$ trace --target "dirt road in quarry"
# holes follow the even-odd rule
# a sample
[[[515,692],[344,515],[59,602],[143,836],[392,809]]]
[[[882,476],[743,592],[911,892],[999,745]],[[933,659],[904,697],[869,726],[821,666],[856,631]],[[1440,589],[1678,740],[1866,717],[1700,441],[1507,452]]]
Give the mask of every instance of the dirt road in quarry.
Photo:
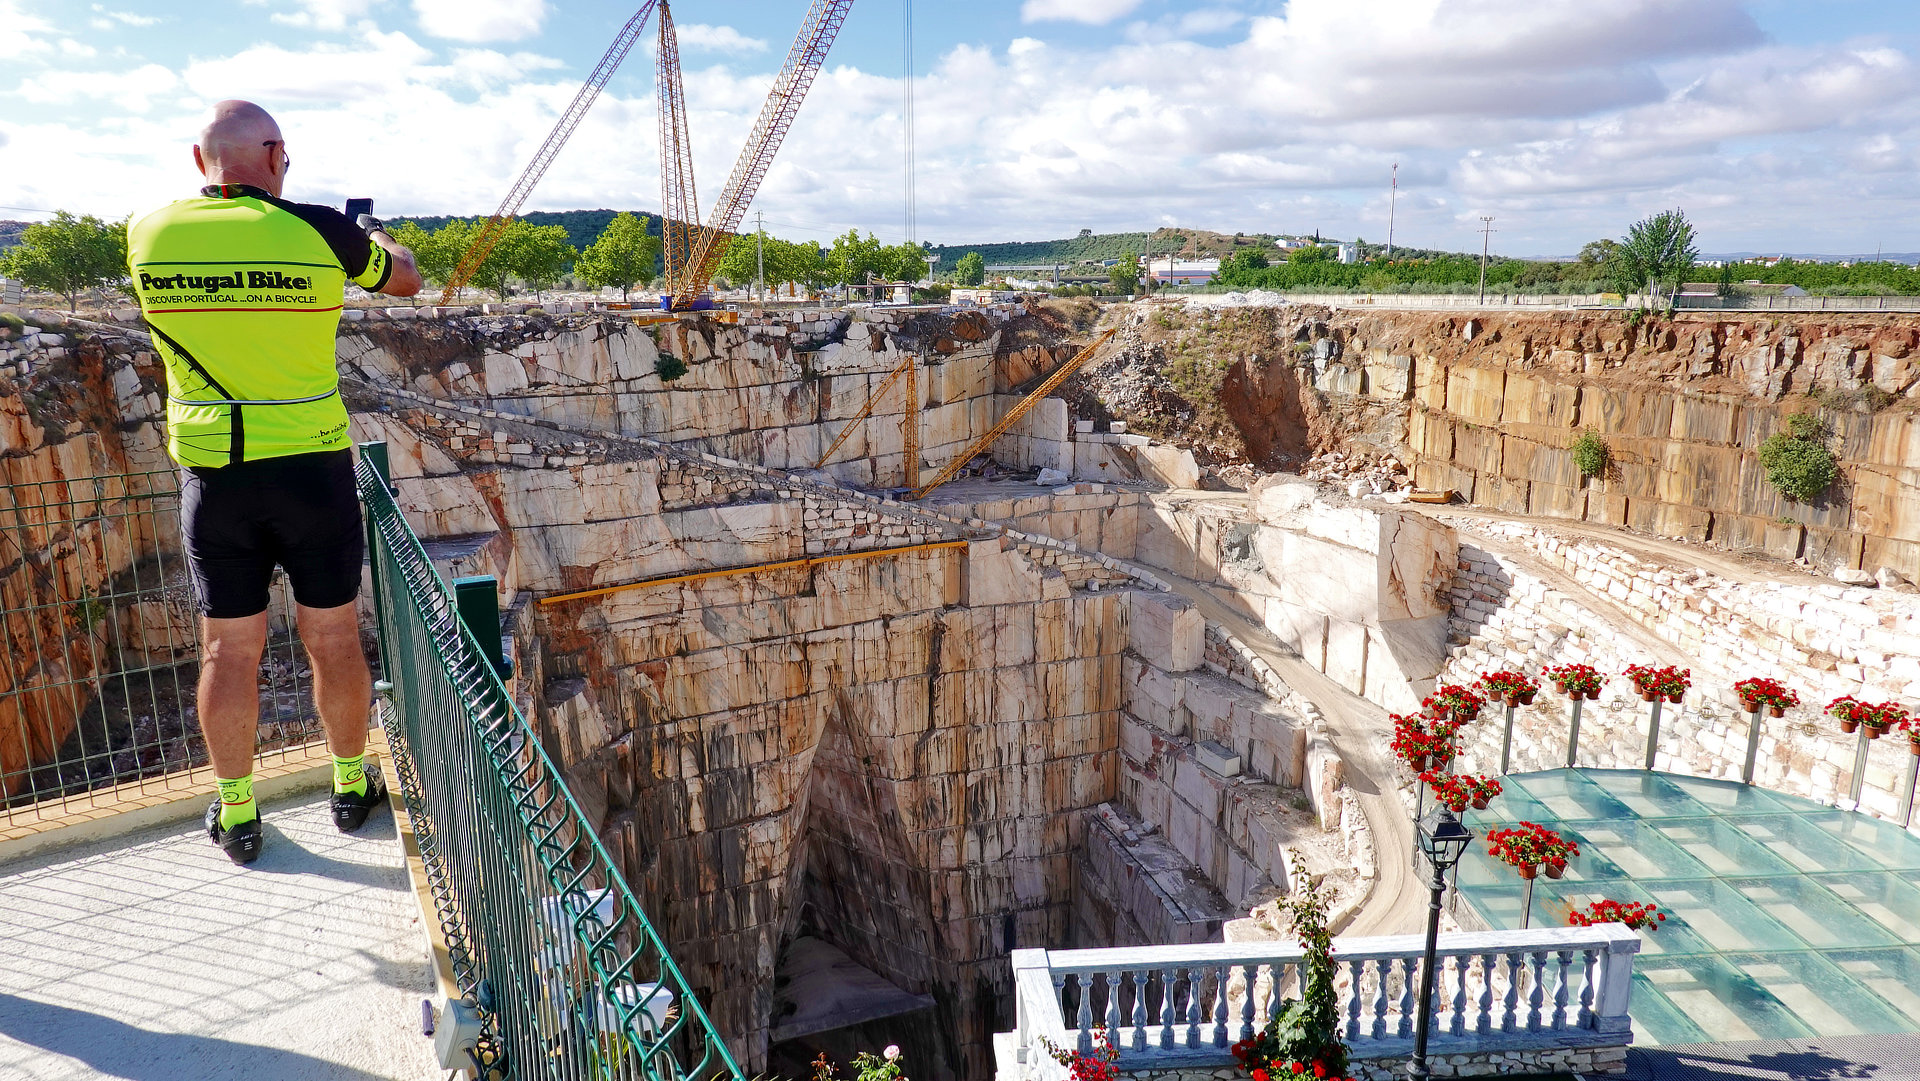
[[[1216,589],[1156,568],[1155,573],[1197,606],[1205,618],[1227,629],[1272,666],[1285,682],[1320,708],[1326,721],[1327,734],[1344,761],[1346,784],[1353,790],[1373,837],[1377,875],[1373,891],[1352,922],[1340,933],[1354,936],[1416,933],[1424,928],[1429,890],[1412,868],[1413,827],[1410,814],[1394,790],[1388,746],[1393,734],[1384,709],[1346,690],[1274,641],[1265,628],[1219,599]]]

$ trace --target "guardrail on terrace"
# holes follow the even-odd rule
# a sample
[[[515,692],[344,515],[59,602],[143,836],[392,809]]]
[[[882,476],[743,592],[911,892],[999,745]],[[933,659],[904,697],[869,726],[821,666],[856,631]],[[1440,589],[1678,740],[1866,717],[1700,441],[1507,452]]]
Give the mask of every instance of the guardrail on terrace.
[[[1262,1029],[1288,993],[1297,996],[1304,950],[1281,942],[1244,942],[1057,951],[1033,949],[1013,952],[1017,1026],[1013,1035],[1013,1076],[1030,1081],[1057,1081],[1068,1073],[1046,1053],[1042,1038],[1059,1048],[1089,1050],[1093,1029],[1104,1028],[1120,1056],[1117,1067],[1128,1072],[1204,1069],[1235,1065],[1230,1046]],[[1638,934],[1621,924],[1440,935],[1429,1043],[1430,1056],[1475,1056],[1623,1047],[1633,1040],[1628,1010]],[[1424,935],[1335,939],[1343,1036],[1355,1060],[1405,1058],[1412,1050]]]
[[[392,498],[381,467],[384,445],[361,458],[357,476],[367,519],[387,690],[379,703],[399,790],[404,797],[458,988],[478,1025],[477,1040],[463,1051],[480,1077],[591,1079],[595,1081],[743,1081],[739,1069],[642,909],[506,689],[494,643],[483,645]]]
[[[178,481],[171,469],[0,484],[0,827],[59,819],[75,805],[112,806],[155,791],[212,786],[211,779],[187,776],[209,762],[194,710],[200,651],[194,590],[180,546]],[[308,661],[299,647],[285,590],[277,587],[262,671],[259,759],[288,760],[324,740],[310,691]]]

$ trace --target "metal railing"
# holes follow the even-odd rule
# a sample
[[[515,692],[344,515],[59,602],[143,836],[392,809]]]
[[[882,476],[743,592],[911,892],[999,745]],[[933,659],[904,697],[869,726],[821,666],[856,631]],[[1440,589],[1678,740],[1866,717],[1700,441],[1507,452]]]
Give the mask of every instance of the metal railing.
[[[194,588],[181,551],[177,475],[165,470],[0,485],[0,776],[0,826],[62,815],[76,800],[119,802],[144,793],[157,782],[208,764],[194,701],[200,656]],[[310,694],[308,661],[297,643],[285,590],[276,587],[271,632],[262,665],[260,756],[284,757],[324,738]]]
[[[1288,994],[1297,995],[1304,949],[1274,941],[1054,951],[1034,949],[1014,951],[1017,1077],[1047,1081],[1067,1076],[1042,1045],[1088,1051],[1094,1029],[1104,1029],[1130,1072],[1233,1066],[1231,1044],[1262,1030]],[[1617,923],[1597,926],[1440,935],[1428,1050],[1437,1056],[1625,1046],[1632,1041],[1629,1013],[1634,956],[1642,944],[1638,934]],[[1355,1059],[1405,1057],[1412,1049],[1424,939],[1421,935],[1335,939],[1341,1035]]]
[[[660,938],[507,690],[493,643],[482,643],[398,509],[372,453],[358,465],[358,482],[366,511],[385,674],[380,713],[458,987],[480,1022],[479,1038],[466,1054],[479,1077],[686,1081],[743,1076]]]

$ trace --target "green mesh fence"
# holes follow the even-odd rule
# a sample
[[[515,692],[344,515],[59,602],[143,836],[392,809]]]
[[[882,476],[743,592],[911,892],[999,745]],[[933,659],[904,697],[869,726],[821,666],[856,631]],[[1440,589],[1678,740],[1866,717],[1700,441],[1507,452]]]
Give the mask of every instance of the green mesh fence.
[[[628,886],[586,820],[472,632],[460,620],[453,594],[404,520],[377,469],[363,459],[357,475],[367,514],[385,677],[392,687],[380,705],[398,784],[407,805],[459,987],[482,1018],[484,1031],[473,1062],[481,1077],[741,1081],[740,1071]]]

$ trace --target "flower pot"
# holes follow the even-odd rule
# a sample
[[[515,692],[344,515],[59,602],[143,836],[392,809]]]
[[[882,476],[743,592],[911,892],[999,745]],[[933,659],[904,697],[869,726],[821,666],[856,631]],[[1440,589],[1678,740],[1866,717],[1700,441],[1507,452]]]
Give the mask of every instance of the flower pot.
[[[1595,690],[1589,690],[1585,692],[1585,698],[1590,701],[1597,701],[1599,698],[1599,692],[1596,688]]]
[[[1565,864],[1552,863],[1544,864],[1545,872],[1548,878],[1557,880],[1563,877],[1566,869]]]
[[[1489,800],[1485,795],[1475,795],[1471,800],[1471,806],[1477,810],[1483,810],[1487,808]],[[1915,753],[1920,755],[1920,744],[1915,744]]]
[[[1682,703],[1684,696],[1684,692],[1680,693],[1674,693],[1667,696],[1669,703],[1674,704],[1678,704]]]
[[[1424,773],[1428,768],[1428,763],[1429,755],[1414,755],[1410,762],[1410,767],[1415,774]]]
[[[1869,740],[1877,739],[1887,731],[1887,725],[1867,723],[1864,726],[1866,735]]]
[[[1517,708],[1521,703],[1521,699],[1519,695],[1515,694],[1508,694],[1503,696],[1503,704],[1510,708]]]
[[[1529,691],[1518,696],[1520,705],[1525,706],[1533,704],[1537,692]]]
[[[1785,711],[1783,707],[1769,704],[1767,708],[1768,716],[1776,718],[1783,717]]]
[[[1840,725],[1841,731],[1845,734],[1851,734],[1856,733],[1860,725],[1860,721],[1849,719],[1840,719]]]
[[[1649,690],[1643,690],[1639,691],[1642,702],[1655,702],[1660,696]]]
[[[1913,755],[1920,758],[1920,738],[1909,742],[1909,749]]]
[[[1521,879],[1534,879],[1538,871],[1538,866],[1533,864],[1527,864],[1523,865],[1516,865],[1515,869]]]
[[[1458,726],[1463,726],[1471,722],[1477,718],[1477,713],[1467,713],[1455,710],[1452,714],[1453,721]]]

